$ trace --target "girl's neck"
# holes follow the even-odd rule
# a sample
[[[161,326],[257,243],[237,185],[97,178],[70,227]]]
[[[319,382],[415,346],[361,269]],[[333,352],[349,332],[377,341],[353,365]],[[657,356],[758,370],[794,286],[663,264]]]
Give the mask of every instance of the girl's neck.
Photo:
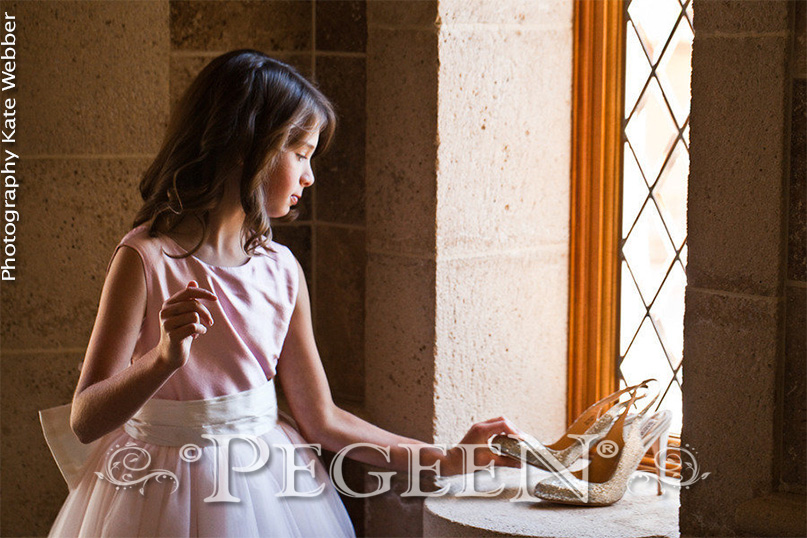
[[[242,226],[245,218],[245,214],[235,190],[228,187],[217,208],[210,212],[207,229],[207,235],[202,241],[203,234],[202,225],[197,218],[190,216],[184,218],[167,234],[186,250],[190,251],[202,240],[200,247],[194,255],[213,265],[241,265],[248,257],[243,248]]]

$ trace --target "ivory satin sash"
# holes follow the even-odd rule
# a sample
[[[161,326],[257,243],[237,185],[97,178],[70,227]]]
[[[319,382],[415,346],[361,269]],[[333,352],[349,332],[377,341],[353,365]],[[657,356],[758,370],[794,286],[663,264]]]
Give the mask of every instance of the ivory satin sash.
[[[135,439],[157,445],[178,447],[190,443],[205,446],[211,443],[210,439],[201,438],[201,434],[244,435],[262,435],[277,426],[278,412],[274,382],[270,380],[259,387],[238,393],[200,400],[182,400],[149,399],[136,414],[123,425],[125,432]],[[119,428],[88,444],[81,443],[70,427],[71,403],[38,411],[44,436],[58,467],[71,490],[77,486],[89,456],[110,436],[120,434]]]

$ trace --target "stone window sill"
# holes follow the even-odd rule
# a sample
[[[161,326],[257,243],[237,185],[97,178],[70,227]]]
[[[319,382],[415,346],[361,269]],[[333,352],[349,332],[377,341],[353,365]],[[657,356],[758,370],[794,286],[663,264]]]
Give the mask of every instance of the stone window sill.
[[[678,537],[679,492],[677,488],[665,486],[663,496],[656,495],[655,483],[652,479],[638,487],[632,487],[620,501],[608,507],[582,507],[558,505],[544,502],[509,502],[518,492],[520,470],[500,468],[497,472],[497,479],[494,483],[486,473],[477,473],[476,490],[495,489],[497,484],[504,483],[505,489],[499,496],[490,498],[453,496],[453,492],[458,491],[462,477],[452,477],[449,482],[452,490],[445,496],[427,498],[424,504],[423,527],[425,537],[448,536],[471,536],[475,537],[504,536],[603,538]],[[527,482],[531,487],[549,473],[530,469]]]

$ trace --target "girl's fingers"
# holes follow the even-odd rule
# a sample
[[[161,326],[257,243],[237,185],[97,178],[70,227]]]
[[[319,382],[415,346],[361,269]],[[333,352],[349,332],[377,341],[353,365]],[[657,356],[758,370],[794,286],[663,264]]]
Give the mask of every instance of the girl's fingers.
[[[213,316],[207,307],[196,301],[183,301],[183,302],[170,305],[162,309],[160,313],[160,318],[165,319],[188,312],[198,312],[205,321],[208,326],[212,326],[214,322]]]
[[[522,463],[506,456],[496,454],[490,447],[490,441],[497,435],[509,435],[520,439],[519,430],[512,425],[505,417],[492,420],[482,426],[481,431],[485,436],[484,443],[488,446],[489,456],[489,461],[491,461],[497,466],[502,466],[518,468],[522,468]]]
[[[195,338],[200,334],[204,334],[206,331],[202,325],[196,324],[188,324],[177,328],[171,331],[171,335],[175,340],[179,341],[191,336]]]
[[[165,331],[169,332],[183,326],[191,324],[196,325],[202,329],[201,334],[207,332],[207,328],[202,324],[198,313],[194,312],[190,312],[182,315],[175,316],[164,321],[163,326]]]
[[[186,301],[191,299],[208,300],[217,300],[217,296],[210,291],[202,288],[194,287],[186,287],[186,288],[175,294],[165,301],[165,304],[175,304],[182,301]]]
[[[523,464],[519,461],[506,456],[502,456],[494,455],[491,459],[495,466],[501,466],[517,468],[522,468]]]
[[[500,433],[505,434],[511,434],[519,437],[523,432],[515,426],[515,424],[505,417],[499,417],[485,422],[479,423],[485,431],[488,431],[495,435]]]

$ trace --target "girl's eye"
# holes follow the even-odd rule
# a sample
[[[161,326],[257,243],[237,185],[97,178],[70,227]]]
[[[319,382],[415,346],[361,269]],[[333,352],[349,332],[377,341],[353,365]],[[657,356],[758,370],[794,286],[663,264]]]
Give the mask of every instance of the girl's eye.
[[[307,159],[307,156],[303,154],[297,154],[298,160],[302,161]]]

